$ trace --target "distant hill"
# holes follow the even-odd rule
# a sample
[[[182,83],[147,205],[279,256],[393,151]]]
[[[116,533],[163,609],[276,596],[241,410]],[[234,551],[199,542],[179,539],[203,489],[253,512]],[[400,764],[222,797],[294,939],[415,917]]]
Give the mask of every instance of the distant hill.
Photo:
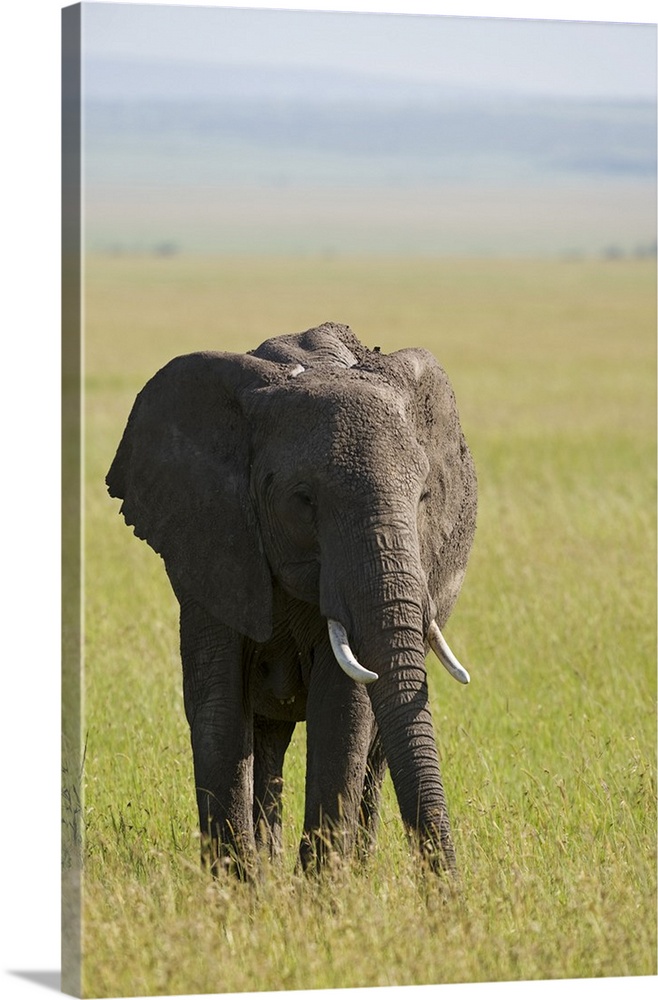
[[[115,156],[143,159],[143,171],[156,178],[163,169],[169,178],[178,163],[180,183],[200,181],[212,162],[217,175],[231,181],[235,172],[243,181],[256,180],[255,167],[261,172],[263,155],[271,156],[276,174],[291,183],[351,183],[365,172],[384,181],[415,184],[420,180],[469,179],[537,179],[580,176],[652,177],[656,171],[656,112],[649,104],[624,104],[527,101],[522,103],[455,101],[448,105],[335,102],[285,101],[240,97],[211,101],[174,100],[90,101],[86,117],[92,181],[121,168],[110,161]]]
[[[250,247],[251,203],[272,224],[267,246],[289,246],[295,229],[294,246],[314,247],[313,225],[332,228],[342,212],[340,233],[323,239],[333,247],[393,245],[430,252],[432,247],[458,246],[460,252],[500,246],[586,250],[602,239],[611,244],[655,240],[656,108],[652,102],[591,101],[530,97],[440,88],[423,83],[349,74],[101,60],[86,68],[85,173],[91,245],[123,245],[153,239],[181,245],[227,249]],[[501,209],[495,229],[487,230],[488,212],[472,210],[486,190],[485,207],[506,190],[513,204],[513,190],[526,190],[514,237],[506,238],[500,227]],[[461,199],[465,223],[450,238],[422,212],[422,190],[433,204]],[[200,204],[202,191],[219,213],[212,223]],[[235,218],[236,189],[246,198],[244,212]],[[387,232],[404,232],[404,238],[379,235],[394,204]],[[373,226],[355,218],[370,203]],[[573,222],[588,204],[590,215],[573,232]],[[358,208],[348,209],[342,190]],[[473,241],[462,236],[475,226]],[[310,230],[302,238],[304,218]]]

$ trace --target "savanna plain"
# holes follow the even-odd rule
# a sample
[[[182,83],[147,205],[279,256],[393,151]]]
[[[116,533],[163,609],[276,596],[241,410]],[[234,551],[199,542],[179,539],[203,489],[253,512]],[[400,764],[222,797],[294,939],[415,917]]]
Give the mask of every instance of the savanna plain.
[[[90,997],[645,975],[656,974],[655,449],[655,262],[645,260],[455,261],[446,260],[230,259],[176,255],[169,257],[89,257],[85,275],[84,769],[82,801],[64,812],[65,825],[83,824],[83,993]],[[199,869],[192,763],[181,693],[177,607],[159,558],[125,526],[103,483],[135,396],[147,379],[173,356],[198,349],[245,351],[273,335],[306,329],[326,320],[348,323],[363,342],[389,351],[409,345],[429,348],[449,372],[480,481],[479,525],[466,581],[445,635],[473,678],[468,688],[455,684],[431,656],[427,662],[434,718],[461,876],[455,887],[419,872],[406,843],[391,785],[386,784],[378,849],[365,866],[335,869],[318,882],[295,873],[296,850],[303,813],[304,729],[299,725],[286,762],[284,858],[254,886],[209,880]]]

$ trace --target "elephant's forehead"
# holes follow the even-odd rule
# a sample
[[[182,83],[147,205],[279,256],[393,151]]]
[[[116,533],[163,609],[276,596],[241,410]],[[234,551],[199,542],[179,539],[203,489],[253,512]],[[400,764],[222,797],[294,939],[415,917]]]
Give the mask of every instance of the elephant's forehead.
[[[309,371],[309,378],[293,378],[290,385],[277,388],[271,395],[259,431],[265,436],[268,450],[284,448],[301,459],[309,459],[315,467],[330,466],[338,473],[341,469],[351,476],[360,472],[368,478],[410,476],[414,479],[427,473],[427,460],[417,441],[413,423],[408,414],[404,394],[356,372],[345,373],[335,378],[312,378]]]
[[[366,372],[351,369],[338,372],[320,372],[310,369],[280,385],[265,390],[268,396],[267,405],[284,421],[288,418],[297,420],[301,414],[308,421],[324,422],[328,429],[343,425],[349,427],[361,424],[368,426],[383,421],[392,425],[402,425],[406,420],[406,399],[404,394]]]

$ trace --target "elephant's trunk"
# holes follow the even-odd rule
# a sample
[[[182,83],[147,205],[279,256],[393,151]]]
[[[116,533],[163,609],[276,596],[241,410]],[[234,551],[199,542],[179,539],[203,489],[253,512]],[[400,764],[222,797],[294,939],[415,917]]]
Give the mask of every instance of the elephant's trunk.
[[[378,678],[367,686],[404,824],[410,835],[417,841],[435,869],[454,871],[456,866],[438,754],[429,703],[425,664],[426,642],[434,614],[420,562],[416,532],[407,522],[405,527],[398,520],[394,529],[385,532],[386,546],[369,539],[360,564],[367,568],[368,574],[357,571],[353,577],[339,585],[324,575],[323,613],[345,625],[357,666],[379,674]]]
[[[403,822],[408,832],[414,837],[434,868],[455,871],[455,858],[435,736],[429,703],[426,671],[424,665],[425,647],[422,633],[417,632],[412,641],[403,634],[398,641],[390,639],[380,656],[388,654],[388,665],[380,670],[380,679],[368,689],[394,786]]]

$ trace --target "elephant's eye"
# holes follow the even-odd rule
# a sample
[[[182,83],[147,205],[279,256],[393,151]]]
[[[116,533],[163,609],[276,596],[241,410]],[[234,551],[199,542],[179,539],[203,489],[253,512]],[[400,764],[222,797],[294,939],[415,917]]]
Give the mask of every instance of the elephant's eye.
[[[299,546],[306,548],[315,544],[316,505],[313,493],[306,487],[298,487],[289,493],[284,509],[284,517],[287,531],[290,538]]]
[[[430,492],[428,488],[425,488],[421,494],[420,499],[420,503],[424,503],[428,500],[430,496]]]
[[[286,516],[293,521],[297,521],[306,524],[311,523],[314,518],[316,505],[313,493],[309,487],[304,484],[293,488],[288,492],[285,502],[285,506]]]
[[[299,503],[304,506],[311,507],[313,506],[313,500],[309,492],[305,490],[300,490],[295,493],[295,496]]]

